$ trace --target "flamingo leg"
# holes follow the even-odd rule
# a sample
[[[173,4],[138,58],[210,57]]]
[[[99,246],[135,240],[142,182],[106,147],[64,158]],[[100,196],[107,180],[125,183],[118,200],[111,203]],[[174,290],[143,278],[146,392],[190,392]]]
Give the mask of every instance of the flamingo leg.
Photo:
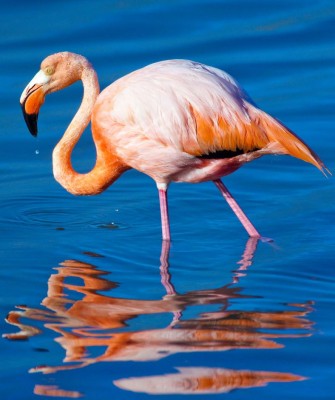
[[[169,241],[171,240],[170,231],[169,218],[168,211],[167,190],[165,189],[159,189],[159,193],[160,209],[161,216],[162,236],[163,240]]]
[[[231,208],[246,230],[250,237],[261,238],[260,234],[253,225],[241,208],[231,194],[227,188],[220,179],[218,179],[213,181]]]

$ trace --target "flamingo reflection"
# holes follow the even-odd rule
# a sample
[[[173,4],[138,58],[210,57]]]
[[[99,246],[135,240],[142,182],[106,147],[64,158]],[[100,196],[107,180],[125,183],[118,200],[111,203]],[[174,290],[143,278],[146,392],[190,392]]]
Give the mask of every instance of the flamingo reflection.
[[[235,370],[215,368],[193,368],[195,367],[177,368],[178,373],[136,378],[121,379],[113,382],[118,387],[125,390],[150,394],[203,394],[226,393],[235,389],[243,389],[264,386],[270,382],[291,382],[305,379],[296,375],[288,373],[272,372],[261,371]]]
[[[61,366],[41,366],[33,368],[29,372],[54,373],[58,371],[85,367],[94,363],[120,361],[141,361],[158,360],[176,353],[220,351],[235,349],[276,349],[284,346],[279,339],[290,337],[295,338],[311,335],[312,322],[306,317],[313,310],[310,303],[286,305],[279,311],[247,311],[230,309],[231,300],[253,298],[242,294],[238,283],[250,264],[257,245],[257,238],[248,241],[237,270],[229,284],[212,289],[192,291],[179,295],[173,287],[168,269],[169,245],[163,246],[161,257],[161,279],[167,293],[161,300],[143,300],[119,298],[111,295],[117,284],[106,278],[107,272],[99,269],[93,264],[75,260],[65,260],[49,278],[47,295],[42,302],[43,310],[20,306],[8,314],[7,322],[18,327],[21,331],[4,335],[9,339],[26,339],[39,333],[38,329],[21,322],[22,319],[43,321],[45,328],[55,332],[59,335],[55,340],[63,347],[66,355]],[[177,373],[163,376],[122,379],[114,383],[125,389],[154,393],[157,389],[169,391],[172,384],[176,393],[195,393],[224,392],[237,388],[260,386],[273,381],[287,382],[303,378],[294,374],[260,371],[235,371],[223,369],[197,368],[183,368]],[[159,313],[172,313],[172,322],[161,328],[138,330],[132,330],[130,320],[141,316]],[[216,311],[202,311],[192,319],[183,317],[184,312],[197,305],[216,305]],[[80,279],[80,284],[75,284],[73,278]]]
[[[79,398],[83,396],[84,395],[77,391],[74,391],[64,390],[55,385],[36,385],[34,389],[34,394],[37,395],[53,397],[74,398]]]

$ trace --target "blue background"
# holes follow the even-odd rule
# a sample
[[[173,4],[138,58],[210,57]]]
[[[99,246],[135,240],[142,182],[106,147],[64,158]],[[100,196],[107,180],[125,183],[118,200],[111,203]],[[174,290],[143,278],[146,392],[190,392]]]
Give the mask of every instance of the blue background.
[[[319,154],[330,170],[334,172],[335,14],[334,1],[174,1],[129,0],[111,1],[95,0],[42,2],[33,0],[3,3],[0,14],[1,78],[0,114],[1,118],[0,142],[1,152],[0,220],[2,235],[0,243],[0,328],[4,337],[1,341],[0,392],[2,399],[35,399],[43,388],[55,396],[71,397],[81,394],[88,399],[142,399],[149,397],[144,387],[138,392],[120,389],[115,380],[177,374],[176,367],[195,367],[288,373],[309,379],[291,382],[250,383],[248,389],[226,390],[225,399],[333,399],[335,367],[334,335],[334,178],[326,179],[312,166],[288,157],[263,157],[226,178],[225,182],[262,234],[275,240],[275,244],[259,243],[247,271],[236,272],[248,242],[246,234],[212,183],[172,185],[169,192],[172,235],[169,269],[176,294],[167,297],[160,275],[161,239],[158,198],[154,182],[136,171],[128,172],[101,196],[77,198],[67,193],[52,179],[51,152],[80,104],[82,90],[79,83],[47,98],[39,116],[39,136],[36,140],[29,135],[21,114],[19,98],[24,87],[38,70],[42,59],[55,52],[66,50],[85,55],[95,66],[102,89],[119,77],[155,61],[172,58],[192,59],[223,69],[235,77],[260,107],[281,120],[299,135]],[[106,336],[119,343],[119,354],[104,362],[95,359],[106,351],[103,346],[90,347],[85,357],[93,363],[78,369],[81,360],[66,362],[64,349],[57,339],[62,336],[55,328],[63,323],[71,333],[79,325],[87,333]],[[50,279],[72,264],[67,260],[77,260],[90,277],[95,269],[107,283],[103,290],[95,286],[82,289],[85,281],[74,272],[66,280],[63,315],[42,302],[50,292]],[[95,314],[122,321],[124,326],[103,328],[97,323],[79,322],[68,310],[92,293],[97,296],[92,302]],[[91,170],[95,159],[93,143],[88,129],[73,153],[73,165],[80,171]],[[277,347],[248,348],[240,333],[275,342]],[[19,323],[41,330],[26,340],[14,340],[21,329],[12,322],[16,318]],[[73,368],[48,374],[29,372],[40,365]],[[148,341],[131,352],[132,340],[142,334]],[[154,360],[153,338],[162,331],[165,335],[156,346],[157,356]],[[210,337],[201,347],[197,341],[206,327]],[[221,382],[210,389],[220,397],[225,385]],[[119,333],[130,334],[130,343],[119,340]],[[233,335],[236,339],[232,346],[225,335]],[[122,362],[116,357],[123,352],[128,354]],[[140,362],[137,357],[145,348],[147,352]],[[12,323],[6,325],[5,318],[10,312]],[[68,392],[53,392],[52,386]],[[177,341],[176,332],[186,334]],[[163,398],[179,398],[176,393]],[[200,398],[214,397],[203,393]]]

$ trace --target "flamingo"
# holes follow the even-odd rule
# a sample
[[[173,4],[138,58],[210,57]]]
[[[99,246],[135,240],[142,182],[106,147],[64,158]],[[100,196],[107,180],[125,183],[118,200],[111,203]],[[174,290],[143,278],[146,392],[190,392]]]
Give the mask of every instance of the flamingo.
[[[61,52],[49,56],[43,60],[39,71],[28,84],[21,95],[20,101],[27,126],[33,136],[37,136],[37,122],[39,110],[47,94],[63,89],[77,81],[82,80],[84,91],[80,107],[60,140],[53,150],[53,173],[55,178],[66,190],[75,195],[93,195],[101,193],[127,170],[133,168],[151,177],[157,185],[159,196],[163,240],[171,241],[167,194],[168,185],[172,182],[185,182],[194,183],[213,181],[246,230],[250,237],[261,238],[261,236],[221,180],[223,176],[230,174],[246,163],[268,154],[286,154],[311,163],[324,173],[329,172],[315,152],[283,124],[257,107],[246,93],[230,75],[216,68],[188,60],[170,60],[157,62],[135,71],[117,80],[100,93],[97,75],[89,61],[83,56],[69,52]],[[96,150],[96,163],[91,171],[83,174],[75,171],[71,163],[71,153],[90,121]]]

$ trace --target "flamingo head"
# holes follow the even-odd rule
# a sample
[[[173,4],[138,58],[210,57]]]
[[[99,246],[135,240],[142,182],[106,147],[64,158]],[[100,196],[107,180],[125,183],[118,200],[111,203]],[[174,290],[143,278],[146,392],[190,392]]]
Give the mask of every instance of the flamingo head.
[[[23,91],[19,101],[21,105],[25,121],[30,132],[33,136],[37,136],[38,131],[37,126],[38,115],[40,108],[44,102],[45,96],[50,93],[60,90],[68,86],[81,79],[83,70],[89,63],[85,58],[77,54],[66,52],[61,52],[49,56],[43,60],[39,71],[28,84]]]

